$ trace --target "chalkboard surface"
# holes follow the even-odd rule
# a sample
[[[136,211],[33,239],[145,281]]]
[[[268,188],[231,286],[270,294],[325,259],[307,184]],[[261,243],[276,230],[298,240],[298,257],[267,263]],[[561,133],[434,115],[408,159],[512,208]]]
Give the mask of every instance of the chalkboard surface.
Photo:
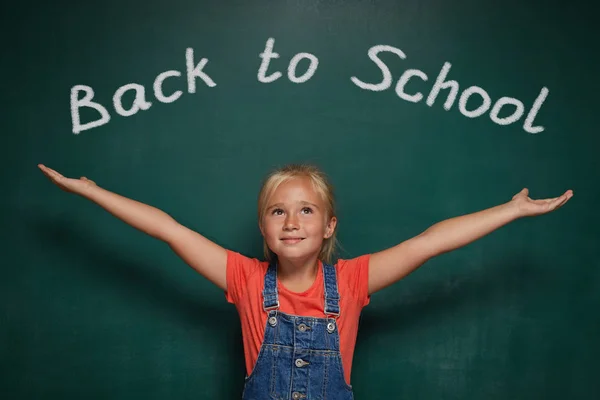
[[[576,196],[560,212],[517,221],[461,249],[437,257],[400,282],[374,295],[363,313],[352,371],[356,399],[600,399],[600,245],[600,168],[596,157],[600,147],[597,125],[598,28],[590,2],[494,1],[158,1],[48,2],[36,0],[3,6],[2,159],[0,306],[0,397],[7,399],[231,399],[241,397],[244,369],[238,315],[219,290],[184,264],[165,244],[138,232],[86,200],[64,193],[49,183],[35,165],[43,163],[70,177],[86,176],[110,190],[157,207],[221,245],[253,257],[262,257],[262,244],[256,220],[256,199],[261,179],[274,167],[297,162],[316,163],[330,176],[336,188],[342,259],[381,250],[414,236],[440,220],[501,204],[527,186],[533,198],[554,197],[572,188]]]

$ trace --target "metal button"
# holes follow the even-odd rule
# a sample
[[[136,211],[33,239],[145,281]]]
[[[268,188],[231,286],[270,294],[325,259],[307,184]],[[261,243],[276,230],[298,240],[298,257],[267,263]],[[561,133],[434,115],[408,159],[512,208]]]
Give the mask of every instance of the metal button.
[[[274,327],[275,326],[277,325],[277,318],[275,316],[271,316],[273,317],[270,317],[268,321],[270,325]]]
[[[335,324],[333,322],[329,322],[327,325],[327,330],[330,334],[331,333],[335,330]]]
[[[299,325],[298,328],[301,332],[304,332],[309,328],[303,323]]]
[[[309,363],[301,359],[296,359],[295,362],[296,367],[300,368],[304,366],[309,364]]]
[[[298,400],[301,399],[306,398],[306,395],[298,392],[294,392],[292,393],[292,397],[294,400]]]

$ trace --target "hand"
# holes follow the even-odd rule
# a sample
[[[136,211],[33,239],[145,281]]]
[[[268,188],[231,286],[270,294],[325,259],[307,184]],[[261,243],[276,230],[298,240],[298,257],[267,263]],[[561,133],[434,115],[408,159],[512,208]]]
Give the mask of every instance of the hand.
[[[563,206],[573,195],[573,191],[568,189],[565,193],[558,197],[538,200],[533,200],[528,197],[528,189],[524,188],[522,191],[513,196],[512,201],[518,211],[519,217],[535,216],[551,212]]]
[[[95,182],[84,177],[77,179],[67,178],[62,175],[54,170],[45,166],[42,164],[38,164],[38,166],[47,177],[55,184],[64,191],[72,193],[80,194],[87,188],[91,186],[96,186]]]

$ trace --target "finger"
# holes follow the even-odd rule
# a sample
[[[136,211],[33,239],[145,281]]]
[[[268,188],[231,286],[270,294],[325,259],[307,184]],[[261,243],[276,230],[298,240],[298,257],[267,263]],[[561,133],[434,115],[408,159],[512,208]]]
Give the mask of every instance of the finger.
[[[62,175],[56,171],[50,168],[47,168],[49,174],[56,179],[59,179],[64,178],[63,175]]]
[[[552,211],[557,208],[560,203],[562,202],[562,198],[556,198],[552,199],[548,199],[538,200],[532,201],[543,213]]]
[[[538,204],[542,205],[546,204],[552,200],[554,199],[538,199],[536,200],[531,200],[534,204]]]
[[[544,199],[543,201],[550,202],[560,199],[570,199],[568,198],[572,197],[572,191],[570,190],[568,190],[560,196],[553,198]]]
[[[45,174],[48,175],[49,171],[49,168],[43,165],[44,164],[39,164],[38,166],[41,171]]]
[[[565,197],[564,193],[563,195],[557,197],[551,198],[541,199],[535,200],[531,200],[535,203],[538,204],[542,204],[551,203],[557,200],[561,199]]]
[[[554,210],[555,209],[556,209],[563,205],[568,199],[569,198],[565,195],[564,195],[557,198],[553,201],[549,203],[550,208]]]
[[[40,164],[38,165],[40,169],[44,172],[49,173],[47,172],[53,171],[52,169],[42,164]]]
[[[45,167],[47,171],[55,174],[59,174],[58,172],[53,169],[49,167]]]
[[[557,208],[562,206],[569,200],[571,196],[565,195],[565,198],[561,201],[557,207]]]
[[[62,177],[61,175],[54,171],[50,170],[51,171],[47,171],[47,176],[54,181],[59,181]]]
[[[47,178],[52,179],[53,179],[53,177],[51,172],[47,167],[46,169],[45,167],[41,169],[43,173]]]
[[[550,204],[558,198],[550,198],[552,199],[547,199],[531,200],[531,202],[537,205],[541,205],[544,206]]]
[[[56,172],[56,171],[51,170],[46,172],[46,176],[54,183],[60,186],[61,184],[62,186],[65,179],[62,175]]]

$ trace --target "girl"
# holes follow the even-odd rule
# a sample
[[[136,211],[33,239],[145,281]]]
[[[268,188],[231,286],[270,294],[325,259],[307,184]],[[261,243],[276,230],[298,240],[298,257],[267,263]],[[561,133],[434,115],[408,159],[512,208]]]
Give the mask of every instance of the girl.
[[[564,205],[574,194],[570,189],[559,197],[541,200],[531,200],[525,188],[508,202],[479,212],[453,218],[437,223],[418,235],[386,250],[331,264],[336,240],[336,216],[332,189],[324,174],[312,165],[290,165],[275,171],[268,176],[259,193],[258,206],[258,222],[263,237],[266,261],[260,261],[223,248],[177,222],[163,211],[103,189],[87,178],[69,179],[40,163],[39,167],[48,178],[62,189],[87,198],[130,225],[166,243],[189,265],[224,291],[227,301],[236,305],[241,321],[247,375],[242,399],[318,399],[341,400],[353,398],[350,376],[359,318],[362,308],[368,304],[372,294],[398,281],[433,257],[466,245],[518,218],[548,213]]]

